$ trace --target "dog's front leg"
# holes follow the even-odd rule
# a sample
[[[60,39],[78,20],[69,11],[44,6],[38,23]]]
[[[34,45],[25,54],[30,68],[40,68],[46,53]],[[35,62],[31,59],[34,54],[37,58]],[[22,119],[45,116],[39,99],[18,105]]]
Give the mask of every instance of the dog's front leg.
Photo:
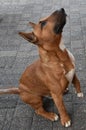
[[[73,83],[76,90],[77,96],[78,97],[83,97],[83,93],[81,91],[80,83],[75,73],[74,76],[72,83]]]
[[[69,116],[67,112],[64,104],[63,101],[62,93],[61,93],[59,89],[58,92],[54,91],[51,92],[52,97],[56,105],[56,106],[58,109],[60,116],[62,125],[66,127],[69,127],[71,125],[71,121]],[[61,88],[61,87],[60,86],[60,88]]]

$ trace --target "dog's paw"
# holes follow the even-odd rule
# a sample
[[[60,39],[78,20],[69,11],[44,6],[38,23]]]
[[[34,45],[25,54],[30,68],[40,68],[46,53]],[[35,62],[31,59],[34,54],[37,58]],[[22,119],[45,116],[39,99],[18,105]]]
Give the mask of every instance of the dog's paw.
[[[48,114],[48,117],[47,118],[54,122],[55,120],[56,122],[59,118],[60,117],[56,114],[51,112],[46,114]]]
[[[69,116],[67,115],[63,117],[61,117],[61,123],[64,127],[68,127],[71,126],[71,121]]]
[[[67,127],[71,126],[71,121],[69,121],[65,123],[65,127]]]
[[[69,88],[66,88],[64,92],[64,94],[67,94],[69,92]]]
[[[81,91],[80,93],[77,93],[77,97],[84,97],[84,95]]]
[[[57,121],[59,118],[60,117],[56,114],[55,113],[55,117],[54,121]]]

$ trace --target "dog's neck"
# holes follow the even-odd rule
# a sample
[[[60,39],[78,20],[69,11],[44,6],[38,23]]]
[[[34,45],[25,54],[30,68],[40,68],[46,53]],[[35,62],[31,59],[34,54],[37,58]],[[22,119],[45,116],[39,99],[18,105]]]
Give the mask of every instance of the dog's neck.
[[[62,38],[61,39],[59,44],[59,48],[56,52],[59,59],[63,64],[64,65],[66,70],[68,71],[74,68],[74,65],[71,61],[71,59],[69,55],[68,51],[65,46]]]
[[[59,61],[66,61],[68,59],[67,54],[66,48],[64,44],[62,36],[61,37],[61,38],[54,43],[50,44],[52,43],[47,43],[43,45],[45,46],[39,46],[39,54],[42,61],[46,61],[47,64],[47,61],[54,60],[50,58],[53,56],[55,58],[56,56],[58,60],[59,58]]]
[[[57,48],[56,48],[53,50],[49,50],[49,51],[42,47],[39,47],[39,53],[41,62],[47,65],[54,64],[58,64],[59,63],[64,64],[62,65],[66,67],[64,68],[68,71],[72,69],[73,67],[74,69],[74,67],[69,56],[68,51],[67,51],[65,46],[63,42],[63,39],[61,39],[59,43],[60,44],[56,44],[58,45]]]
[[[39,54],[41,62],[45,64],[52,63],[50,62],[54,63],[58,61],[58,58],[55,51],[54,50],[52,51],[49,50],[49,51],[43,48],[44,47],[39,47]]]

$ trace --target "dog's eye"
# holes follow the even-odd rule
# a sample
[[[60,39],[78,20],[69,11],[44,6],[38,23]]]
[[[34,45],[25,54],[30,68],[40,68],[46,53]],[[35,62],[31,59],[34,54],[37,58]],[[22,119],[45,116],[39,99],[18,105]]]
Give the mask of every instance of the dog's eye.
[[[42,28],[46,25],[46,21],[40,21],[41,27]]]

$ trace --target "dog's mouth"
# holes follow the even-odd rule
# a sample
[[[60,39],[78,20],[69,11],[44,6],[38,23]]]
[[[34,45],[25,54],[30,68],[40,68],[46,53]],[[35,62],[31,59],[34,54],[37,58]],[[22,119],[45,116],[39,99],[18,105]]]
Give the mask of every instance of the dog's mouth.
[[[64,25],[66,24],[66,16],[67,16],[64,9],[63,8],[59,9],[61,10],[55,11],[53,15],[54,15],[56,19],[55,22],[54,30],[55,34],[57,34],[62,33]]]
[[[58,25],[58,24],[55,25],[54,30],[55,34],[57,34],[62,33],[63,29],[64,26],[66,22],[63,23]]]

